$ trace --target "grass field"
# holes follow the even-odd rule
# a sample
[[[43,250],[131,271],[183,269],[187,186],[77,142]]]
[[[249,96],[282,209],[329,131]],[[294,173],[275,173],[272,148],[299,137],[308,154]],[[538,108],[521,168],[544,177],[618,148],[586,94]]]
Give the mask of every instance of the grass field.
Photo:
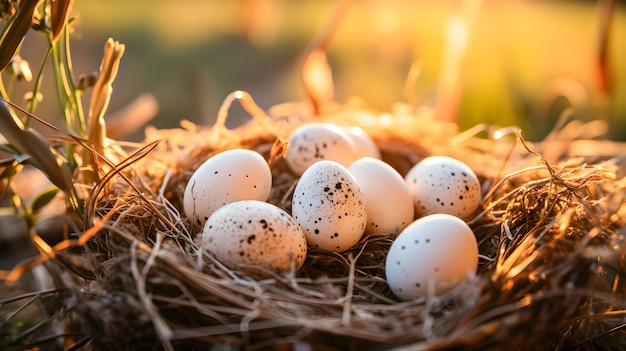
[[[106,1],[75,1],[75,9],[80,15],[73,47],[74,63],[78,71],[90,72],[97,69],[104,41],[110,36],[127,46],[115,87],[111,109],[120,108],[142,92],[155,94],[161,110],[153,123],[162,127],[174,127],[183,118],[210,124],[222,99],[232,90],[248,90],[264,109],[281,102],[304,98],[297,69],[306,45],[324,27],[334,8],[335,1],[242,0],[238,1],[185,1],[110,0]],[[501,125],[517,124],[529,138],[541,138],[553,124],[556,116],[547,103],[564,89],[580,96],[579,119],[601,118],[610,120],[614,138],[626,139],[626,35],[626,6],[617,4],[613,17],[609,49],[609,59],[612,82],[608,105],[602,106],[595,97],[597,87],[596,64],[599,23],[596,2],[538,1],[484,1],[468,34],[467,48],[460,69],[462,94],[460,98],[459,121],[464,128],[483,122]],[[342,102],[352,96],[361,96],[369,106],[387,111],[394,102],[405,100],[404,82],[411,63],[417,60],[423,68],[414,93],[420,104],[432,104],[442,70],[446,23],[461,7],[461,2],[445,1],[372,1],[353,1],[351,9],[329,46],[329,59],[334,71],[337,101]],[[245,114],[234,108],[233,114]]]

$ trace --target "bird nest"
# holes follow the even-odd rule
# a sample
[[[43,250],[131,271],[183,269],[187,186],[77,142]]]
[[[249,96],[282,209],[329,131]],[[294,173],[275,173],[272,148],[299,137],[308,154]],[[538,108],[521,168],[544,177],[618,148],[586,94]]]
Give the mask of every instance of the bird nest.
[[[18,294],[1,302],[5,309],[14,308],[3,324],[29,312],[39,317],[9,347],[18,348],[46,343],[72,349],[198,349],[372,350],[391,349],[587,349],[624,347],[626,248],[625,232],[626,196],[623,156],[575,158],[571,151],[577,140],[564,140],[562,131],[555,131],[542,143],[527,143],[516,130],[481,127],[460,133],[457,124],[437,121],[428,110],[399,105],[387,114],[372,113],[359,106],[337,106],[313,120],[362,127],[381,149],[382,158],[404,176],[412,165],[428,155],[447,155],[460,159],[476,171],[482,186],[483,202],[469,222],[479,243],[479,270],[448,292],[403,303],[394,297],[385,280],[385,257],[394,239],[384,235],[365,236],[354,248],[342,253],[326,253],[310,248],[304,265],[298,272],[272,273],[259,276],[226,267],[200,248],[196,237],[200,230],[182,214],[182,193],[194,170],[214,153],[235,147],[257,150],[270,162],[274,180],[269,201],[290,212],[292,191],[298,179],[284,163],[285,136],[298,125],[311,121],[298,104],[287,104],[232,130],[223,127],[223,119],[210,128],[183,122],[182,128],[169,130],[147,129],[146,143],[132,147],[112,140],[105,152],[115,165],[102,165],[100,183],[89,189],[84,230],[75,234],[79,244],[55,246],[38,267],[45,270],[46,288]],[[34,269],[24,269],[14,291],[36,273]]]

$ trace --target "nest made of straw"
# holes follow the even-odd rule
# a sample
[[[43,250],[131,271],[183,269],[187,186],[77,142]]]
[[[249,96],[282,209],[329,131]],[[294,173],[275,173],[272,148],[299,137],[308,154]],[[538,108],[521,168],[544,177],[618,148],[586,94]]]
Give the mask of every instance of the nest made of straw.
[[[375,140],[385,160],[404,175],[412,165],[424,157],[436,154],[457,157],[472,167],[483,184],[483,204],[470,223],[480,245],[479,273],[445,294],[407,302],[397,301],[385,282],[384,261],[393,239],[383,235],[364,237],[356,247],[339,255],[310,250],[304,266],[298,273],[272,274],[261,278],[230,269],[200,250],[195,237],[199,230],[181,214],[183,189],[194,170],[212,154],[228,148],[243,147],[257,150],[271,162],[274,181],[269,201],[289,211],[291,192],[297,180],[279,156],[288,132],[307,119],[296,113],[283,118],[262,117],[231,131],[218,124],[210,128],[186,124],[178,130],[148,130],[148,140],[156,140],[127,157],[116,144],[108,150],[117,157],[127,158],[109,171],[92,191],[86,217],[88,228],[77,235],[90,238],[86,245],[60,250],[43,266],[54,279],[47,290],[19,296],[13,300],[38,300],[53,331],[47,338],[74,349],[90,346],[94,349],[266,349],[365,350],[396,349],[588,349],[625,347],[626,245],[624,224],[626,188],[623,155],[587,164],[585,159],[572,159],[564,149],[559,160],[547,160],[534,151],[546,145],[525,143],[518,134],[494,140],[459,132],[456,124],[437,121],[425,111],[399,105],[392,113],[380,115],[344,106],[316,118],[331,123],[360,126]],[[46,337],[32,333],[24,336],[19,345],[35,344]]]

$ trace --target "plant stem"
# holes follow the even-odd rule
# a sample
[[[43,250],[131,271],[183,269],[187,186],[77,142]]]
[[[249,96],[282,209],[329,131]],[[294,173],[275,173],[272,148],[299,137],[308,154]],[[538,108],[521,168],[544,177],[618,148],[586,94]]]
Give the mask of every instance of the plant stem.
[[[57,95],[58,104],[60,108],[66,127],[70,130],[72,130],[70,122],[70,118],[68,118],[69,111],[68,110],[68,103],[67,98],[66,87],[63,83],[63,72],[61,56],[57,44],[49,40],[49,43],[52,54],[52,67]]]
[[[12,100],[9,97],[7,90],[5,86],[4,82],[0,74],[0,95],[4,100],[8,101]],[[11,109],[10,111],[12,111]]]
[[[69,32],[66,27],[64,30],[63,40],[64,44],[66,62],[67,74],[69,79],[68,83],[71,87],[70,91],[72,92],[72,99],[74,103],[75,111],[80,135],[85,135],[87,129],[85,121],[84,111],[81,98],[82,90],[76,88],[75,83],[75,78],[73,72],[73,66],[71,52],[70,47]]]
[[[28,104],[27,110],[32,113],[33,113],[36,107],[37,103],[37,95],[39,92],[41,83],[43,79],[43,70],[46,62],[50,56],[51,50],[52,52],[52,47],[49,47],[45,53],[41,63],[35,79],[34,84],[32,91],[32,96]],[[30,119],[28,115],[26,121],[24,122],[25,126],[28,126]]]

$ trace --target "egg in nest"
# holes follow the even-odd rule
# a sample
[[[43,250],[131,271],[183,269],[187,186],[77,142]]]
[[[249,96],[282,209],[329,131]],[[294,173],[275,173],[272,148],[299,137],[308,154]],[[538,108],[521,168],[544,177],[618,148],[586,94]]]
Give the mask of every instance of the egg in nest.
[[[223,206],[212,214],[206,222],[200,235],[201,247],[210,253],[226,266],[235,269],[254,271],[256,266],[275,272],[298,270],[305,261],[307,252],[307,243],[302,229],[286,211],[272,204],[256,200],[243,200],[230,203]]]

